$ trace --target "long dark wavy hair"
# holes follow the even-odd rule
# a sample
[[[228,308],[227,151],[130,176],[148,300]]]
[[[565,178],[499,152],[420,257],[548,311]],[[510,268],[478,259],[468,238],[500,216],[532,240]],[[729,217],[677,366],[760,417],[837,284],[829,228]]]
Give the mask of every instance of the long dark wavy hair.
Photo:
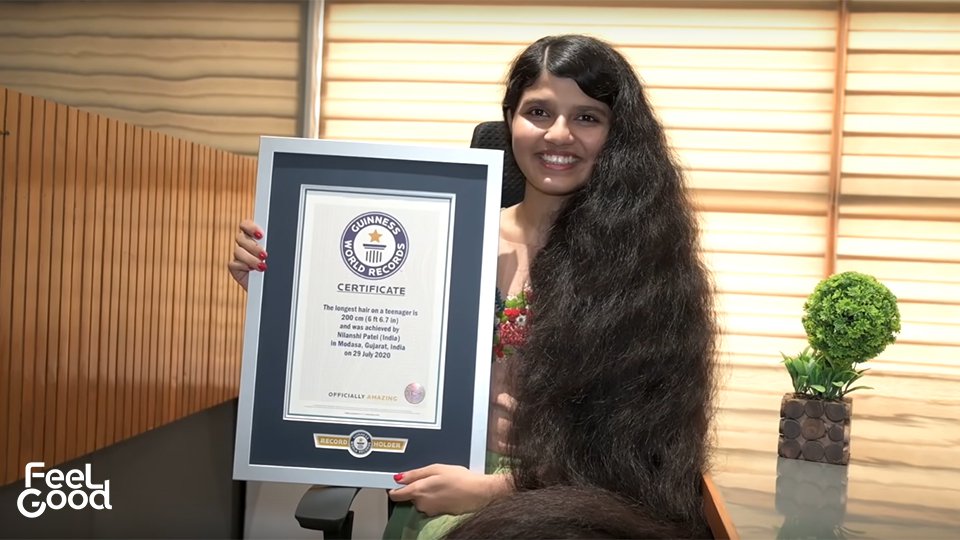
[[[574,80],[585,94],[608,105],[613,113],[608,136],[586,185],[567,199],[557,215],[545,245],[532,261],[530,281],[533,292],[531,331],[520,358],[511,364],[513,391],[518,401],[509,438],[515,463],[512,474],[519,491],[558,485],[597,486],[653,510],[696,536],[705,531],[700,488],[709,455],[717,329],[713,307],[713,287],[699,250],[699,230],[681,171],[668,146],[663,129],[647,101],[639,79],[629,63],[607,43],[586,36],[566,35],[542,38],[528,47],[512,64],[503,104],[506,119],[514,113],[523,93],[545,72]]]

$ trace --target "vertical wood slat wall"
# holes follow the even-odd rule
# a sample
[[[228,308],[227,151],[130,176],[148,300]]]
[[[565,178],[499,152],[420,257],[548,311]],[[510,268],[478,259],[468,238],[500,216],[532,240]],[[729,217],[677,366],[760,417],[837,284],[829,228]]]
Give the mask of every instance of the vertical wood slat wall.
[[[0,87],[0,197],[0,246],[0,486],[22,477],[25,463],[42,460],[49,465],[77,457],[237,396],[244,296],[230,281],[222,260],[230,250],[231,230],[241,216],[251,215],[256,170],[255,160]]]

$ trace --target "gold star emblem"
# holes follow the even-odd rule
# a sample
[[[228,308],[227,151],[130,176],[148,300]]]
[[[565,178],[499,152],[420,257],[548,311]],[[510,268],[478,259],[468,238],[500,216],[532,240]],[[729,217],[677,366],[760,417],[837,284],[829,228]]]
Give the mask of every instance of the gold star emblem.
[[[369,233],[371,243],[372,242],[379,242],[382,235],[377,230],[373,231],[375,232]]]

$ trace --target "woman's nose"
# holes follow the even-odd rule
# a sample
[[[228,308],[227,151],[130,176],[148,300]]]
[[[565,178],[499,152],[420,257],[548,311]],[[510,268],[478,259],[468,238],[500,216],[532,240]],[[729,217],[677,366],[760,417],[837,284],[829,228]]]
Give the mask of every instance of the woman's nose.
[[[547,130],[544,138],[549,142],[556,144],[565,144],[572,141],[572,135],[565,117],[559,116],[556,119]]]

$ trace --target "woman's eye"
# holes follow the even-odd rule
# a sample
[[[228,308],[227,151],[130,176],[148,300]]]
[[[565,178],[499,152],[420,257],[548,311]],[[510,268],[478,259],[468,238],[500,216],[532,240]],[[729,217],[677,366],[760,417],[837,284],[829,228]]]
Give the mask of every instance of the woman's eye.
[[[544,109],[540,108],[533,108],[528,111],[529,115],[537,117],[542,117],[547,116],[547,113]]]
[[[578,120],[586,122],[593,123],[599,122],[598,118],[592,115],[588,114],[582,114],[578,116]]]

